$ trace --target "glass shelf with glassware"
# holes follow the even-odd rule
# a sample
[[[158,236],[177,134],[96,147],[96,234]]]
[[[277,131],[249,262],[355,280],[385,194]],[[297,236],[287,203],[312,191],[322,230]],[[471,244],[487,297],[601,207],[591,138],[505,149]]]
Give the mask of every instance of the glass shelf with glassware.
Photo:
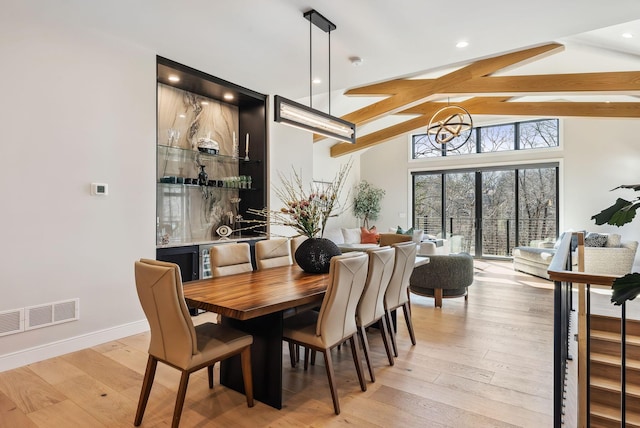
[[[183,148],[163,145],[158,144],[158,157],[168,161],[180,161],[185,162],[203,160],[214,160],[220,162],[231,162],[254,163],[259,163],[259,160],[250,160],[244,157],[239,157],[217,153]]]
[[[218,184],[221,180],[208,180],[207,185],[199,185],[196,179],[188,179],[179,180],[183,177],[162,177],[158,183],[159,185],[176,187],[179,186],[196,189],[201,187],[205,187],[213,189],[218,189],[222,191],[242,190],[255,191],[260,189],[253,187],[229,187],[219,186]],[[189,180],[196,180],[194,182]]]

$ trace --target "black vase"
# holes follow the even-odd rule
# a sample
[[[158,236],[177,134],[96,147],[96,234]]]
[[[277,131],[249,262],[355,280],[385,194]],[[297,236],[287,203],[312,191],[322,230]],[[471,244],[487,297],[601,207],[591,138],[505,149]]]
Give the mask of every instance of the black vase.
[[[298,265],[307,273],[328,273],[330,268],[330,261],[333,256],[340,255],[341,251],[333,241],[325,238],[309,238],[300,244],[295,253],[295,259]]]

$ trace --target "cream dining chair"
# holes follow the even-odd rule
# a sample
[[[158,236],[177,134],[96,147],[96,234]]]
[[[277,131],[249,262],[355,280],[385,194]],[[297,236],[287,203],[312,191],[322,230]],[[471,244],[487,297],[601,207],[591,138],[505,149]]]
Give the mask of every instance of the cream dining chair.
[[[387,289],[385,293],[384,305],[395,357],[398,357],[398,351],[394,327],[392,320],[391,311],[396,309],[402,307],[405,319],[410,336],[412,345],[416,344],[415,336],[411,318],[408,289],[409,285],[409,281],[414,268],[416,256],[417,246],[415,242],[402,242],[391,246],[395,249],[395,262],[393,272]]]
[[[292,265],[291,249],[290,246],[289,239],[285,238],[275,238],[273,239],[257,241],[255,247],[256,264],[258,270],[276,267]]]
[[[212,276],[217,277],[231,275],[239,273],[250,272],[254,269],[251,260],[250,247],[248,243],[229,243],[227,244],[215,245],[210,248],[210,260]]]
[[[284,340],[289,342],[291,351],[292,345],[300,345],[312,350],[322,352],[325,359],[325,366],[334,406],[335,413],[340,415],[340,409],[331,354],[330,350],[349,338],[355,367],[362,392],[366,390],[359,347],[355,338],[357,330],[355,322],[355,311],[365,285],[368,263],[368,255],[358,252],[353,252],[345,255],[335,256],[330,261],[329,283],[319,312],[308,311],[285,320],[283,336]],[[305,361],[310,354],[306,353]]]
[[[253,337],[242,332],[213,323],[205,323],[194,327],[184,299],[180,270],[176,264],[152,260],[142,259],[135,263],[135,279],[138,296],[146,317],[149,323],[151,335],[148,360],[134,423],[135,427],[141,424],[153,383],[158,360],[182,372],[172,419],[172,428],[178,428],[186,394],[190,373],[208,367],[209,388],[213,388],[213,367],[214,363],[240,353],[247,405],[253,407],[253,388],[250,358],[250,353]]]
[[[384,305],[384,296],[389,284],[394,267],[395,261],[395,249],[390,247],[381,247],[383,248],[372,249],[367,251],[369,258],[367,279],[362,296],[359,301],[356,311],[356,323],[358,330],[358,335],[361,341],[370,376],[372,382],[376,382],[370,355],[369,344],[367,339],[366,328],[376,323],[380,322],[379,329],[390,365],[394,365],[394,361],[388,335],[388,328],[386,320]]]

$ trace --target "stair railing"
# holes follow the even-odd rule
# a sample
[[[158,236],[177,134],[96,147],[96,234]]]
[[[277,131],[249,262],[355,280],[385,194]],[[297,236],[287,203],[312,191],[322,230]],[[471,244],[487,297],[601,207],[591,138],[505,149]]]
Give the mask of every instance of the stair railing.
[[[564,420],[566,395],[572,391],[567,391],[567,362],[573,359],[569,352],[569,337],[572,303],[572,291],[574,284],[578,292],[577,310],[578,314],[578,356],[577,417],[578,427],[585,428],[590,427],[590,402],[589,395],[590,373],[590,297],[591,287],[610,289],[613,282],[617,277],[613,276],[584,273],[584,234],[580,232],[571,234],[565,233],[548,269],[549,278],[554,282],[554,427],[560,428]],[[625,357],[626,339],[625,331],[626,317],[625,303],[623,304],[621,319],[621,349],[622,353],[621,370],[621,426],[625,426],[625,385],[626,361]],[[577,239],[577,270],[572,271],[572,239],[575,235]]]

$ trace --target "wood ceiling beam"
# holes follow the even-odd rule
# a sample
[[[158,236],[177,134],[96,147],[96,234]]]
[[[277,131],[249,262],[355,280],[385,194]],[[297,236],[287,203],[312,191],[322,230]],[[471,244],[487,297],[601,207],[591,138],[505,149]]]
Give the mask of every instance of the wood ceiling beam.
[[[425,115],[379,130],[363,136],[358,136],[356,140],[356,144],[342,143],[337,143],[330,148],[330,153],[331,157],[337,157],[353,153],[372,146],[385,142],[405,133],[410,132],[416,129],[427,126],[430,120],[430,116]]]
[[[376,119],[415,105],[431,95],[446,92],[450,86],[494,73],[506,67],[546,54],[558,52],[563,49],[562,45],[554,43],[481,60],[433,80],[424,81],[409,91],[403,91],[378,102],[342,116],[342,118],[359,126],[370,122]]]
[[[473,115],[497,115],[518,116],[640,118],[640,103],[627,102],[566,102],[562,101],[530,102],[508,101],[518,94],[571,94],[598,93],[602,94],[623,93],[627,95],[640,94],[640,71],[558,74],[526,76],[488,76],[505,67],[545,54],[558,52],[564,46],[557,44],[549,44],[538,47],[478,61],[435,79],[398,79],[357,88],[347,91],[347,95],[389,96],[388,98],[343,116],[347,120],[361,125],[390,114],[410,114],[418,117],[356,138],[356,144],[339,143],[331,147],[331,157],[337,157],[379,144],[420,128],[427,126],[434,113],[448,104],[443,102],[424,102],[438,95],[501,94],[493,97],[476,97],[456,104],[464,107]]]
[[[484,77],[473,79],[449,86],[447,94],[454,95],[500,93],[522,94],[531,93],[565,93],[598,92],[602,93],[633,92],[638,93],[640,89],[640,71],[628,71],[626,72],[572,73],[562,74],[512,76]],[[360,95],[382,95],[381,91],[390,91],[385,95],[391,95],[400,91],[411,91],[432,81],[435,79],[415,79],[413,80],[397,80],[374,85],[371,92],[359,92]]]

